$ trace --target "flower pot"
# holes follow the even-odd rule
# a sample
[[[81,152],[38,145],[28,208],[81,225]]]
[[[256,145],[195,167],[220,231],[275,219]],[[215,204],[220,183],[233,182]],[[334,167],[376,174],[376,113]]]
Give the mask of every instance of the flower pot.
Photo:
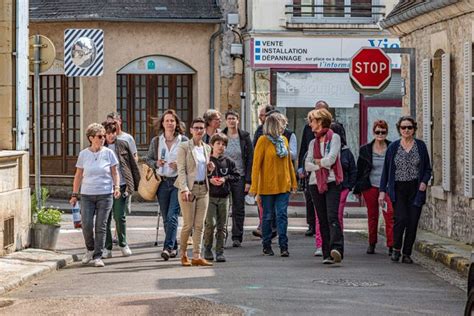
[[[41,249],[50,250],[55,250],[57,241],[59,235],[60,229],[59,225],[56,226],[37,223],[33,225],[32,243],[32,247]]]

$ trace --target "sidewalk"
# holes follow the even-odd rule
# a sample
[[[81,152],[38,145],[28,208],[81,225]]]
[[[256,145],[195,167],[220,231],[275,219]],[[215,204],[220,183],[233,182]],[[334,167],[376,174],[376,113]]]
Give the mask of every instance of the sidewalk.
[[[130,216],[156,216],[158,211],[158,206],[157,202],[132,202],[131,211],[132,209]],[[362,207],[346,207],[344,213],[344,218],[367,218],[366,208]],[[68,214],[72,213],[71,207],[67,200],[49,198],[46,206],[53,206]],[[288,206],[288,218],[306,218],[306,208],[301,206]],[[245,211],[246,217],[258,217],[257,207],[254,205],[245,205]]]
[[[33,279],[66,266],[74,261],[73,255],[62,254],[51,251],[47,251],[38,249],[26,249],[5,256],[0,258],[0,295],[12,290]]]

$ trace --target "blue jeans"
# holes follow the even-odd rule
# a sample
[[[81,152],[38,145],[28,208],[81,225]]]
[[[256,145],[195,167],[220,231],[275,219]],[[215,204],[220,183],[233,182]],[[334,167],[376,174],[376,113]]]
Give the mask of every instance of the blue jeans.
[[[262,224],[262,243],[264,248],[271,246],[272,222],[273,214],[275,214],[277,230],[279,238],[279,245],[281,250],[288,250],[288,239],[287,234],[288,218],[287,211],[289,200],[289,193],[280,193],[282,194],[268,195],[261,195],[263,209]]]
[[[81,206],[82,228],[84,238],[87,250],[90,251],[94,251],[93,259],[97,259],[102,257],[102,250],[104,249],[105,245],[107,226],[107,221],[113,205],[113,194],[105,194],[103,195],[81,195]],[[94,216],[96,217],[94,226]]]
[[[170,250],[174,249],[175,251],[177,248],[177,240],[178,218],[180,211],[180,206],[178,200],[178,190],[173,184],[174,180],[170,179],[166,179],[160,183],[157,193],[158,201],[163,219],[163,224],[165,232],[165,238],[164,245],[163,249]]]

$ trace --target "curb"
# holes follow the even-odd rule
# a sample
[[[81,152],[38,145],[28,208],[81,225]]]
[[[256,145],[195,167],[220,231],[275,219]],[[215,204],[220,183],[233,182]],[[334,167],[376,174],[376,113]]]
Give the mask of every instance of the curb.
[[[469,270],[470,263],[469,259],[459,255],[446,249],[442,245],[431,242],[424,240],[416,240],[413,247],[418,252],[431,259],[444,265],[452,270],[456,271],[462,276],[467,278]],[[378,232],[379,236],[385,238],[385,229],[384,225],[380,225]]]
[[[431,243],[424,240],[420,240],[415,242],[414,248],[419,252],[432,259],[443,264],[449,268],[456,271],[463,276],[467,277],[468,275],[470,260],[447,250],[438,244]]]
[[[77,255],[67,255],[63,254],[67,257],[53,262],[37,262],[37,264],[31,266],[31,270],[27,271],[20,275],[16,277],[10,278],[2,284],[0,286],[0,295],[4,295],[8,292],[17,288],[32,280],[45,275],[53,271],[58,270],[72,263],[77,259]],[[11,265],[17,263],[22,264],[20,260],[15,260],[10,260]],[[0,262],[2,259],[0,257]]]

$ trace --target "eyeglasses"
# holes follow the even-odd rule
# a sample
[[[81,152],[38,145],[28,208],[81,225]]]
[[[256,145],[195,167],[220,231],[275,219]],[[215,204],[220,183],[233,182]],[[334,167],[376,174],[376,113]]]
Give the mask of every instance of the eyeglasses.
[[[201,131],[205,129],[204,127],[193,127],[193,129],[197,131]]]
[[[406,129],[410,130],[413,130],[414,128],[414,126],[410,125],[408,126],[400,126],[400,129],[403,130],[408,130]]]
[[[102,139],[106,137],[105,135],[95,135],[95,137],[98,137],[96,138]]]
[[[378,135],[386,135],[387,133],[387,131],[382,131],[378,130],[373,132],[375,133],[373,134]]]

